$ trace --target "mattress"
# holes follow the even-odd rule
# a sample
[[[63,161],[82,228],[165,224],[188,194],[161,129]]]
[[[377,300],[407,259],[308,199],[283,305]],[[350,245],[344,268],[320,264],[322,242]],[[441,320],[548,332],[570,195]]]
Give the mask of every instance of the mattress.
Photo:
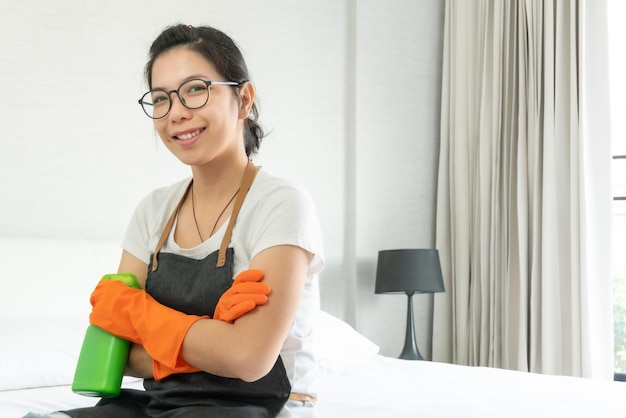
[[[315,411],[316,418],[357,417],[361,418],[402,417],[553,417],[557,416],[578,417],[626,417],[626,383],[561,376],[553,376],[482,367],[472,367],[424,361],[401,360],[380,355],[377,346],[345,323],[329,314],[320,313],[318,401]],[[75,394],[71,391],[71,377],[85,324],[51,321],[43,328],[40,321],[26,320],[14,320],[0,323],[0,331],[4,337],[2,347],[4,356],[0,360],[0,417],[20,417],[30,411],[41,413],[95,404],[96,399]],[[125,377],[124,387],[141,389],[141,380]],[[28,332],[29,326],[38,332]]]

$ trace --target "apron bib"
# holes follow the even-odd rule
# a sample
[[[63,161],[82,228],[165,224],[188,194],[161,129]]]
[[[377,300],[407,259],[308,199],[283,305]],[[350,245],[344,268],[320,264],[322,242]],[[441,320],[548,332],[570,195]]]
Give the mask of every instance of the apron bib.
[[[144,379],[144,391],[123,389],[118,398],[103,399],[93,408],[84,408],[65,412],[76,418],[99,418],[104,417],[127,418],[153,417],[157,418],[194,417],[245,418],[277,417],[289,397],[291,387],[280,355],[271,371],[261,379],[252,383],[234,378],[226,378],[203,372],[178,374],[172,375],[158,382],[153,379]],[[149,264],[146,291],[159,302],[187,314],[213,316],[216,305],[222,294],[232,285],[234,264],[234,248],[228,248],[235,220],[258,168],[249,162],[244,175],[239,193],[226,231],[219,250],[212,253],[202,260],[197,260],[170,253],[159,253],[170,232],[177,214],[191,187],[190,183],[178,206],[169,219]]]

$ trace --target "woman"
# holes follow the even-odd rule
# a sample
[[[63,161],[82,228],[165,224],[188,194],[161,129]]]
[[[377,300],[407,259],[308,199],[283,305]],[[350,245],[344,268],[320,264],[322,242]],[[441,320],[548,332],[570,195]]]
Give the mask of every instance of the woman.
[[[259,148],[264,133],[257,121],[255,91],[239,48],[227,35],[213,28],[178,25],[167,28],[153,43],[145,72],[150,91],[139,100],[166,147],[183,163],[191,166],[192,178],[152,192],[138,205],[125,237],[119,271],[135,274],[147,293],[157,301],[147,307],[118,309],[127,301],[134,307],[137,301],[120,287],[96,288],[91,300],[94,305],[91,322],[137,343],[131,347],[127,373],[144,378],[145,392],[125,390],[119,398],[101,400],[95,407],[64,412],[72,417],[179,417],[251,417],[298,416],[293,409],[312,406],[315,401],[314,381],[315,357],[311,347],[313,317],[318,308],[317,274],[323,267],[321,235],[313,203],[307,194],[294,184],[256,167],[249,159]],[[266,304],[261,301],[225,320],[209,319],[220,296],[234,281],[239,284],[261,280],[272,289]],[[124,332],[137,333],[136,337],[125,337]]]

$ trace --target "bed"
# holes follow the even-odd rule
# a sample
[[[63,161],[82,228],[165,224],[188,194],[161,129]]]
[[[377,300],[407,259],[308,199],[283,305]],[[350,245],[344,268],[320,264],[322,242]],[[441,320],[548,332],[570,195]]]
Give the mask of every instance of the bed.
[[[320,333],[317,342],[320,354],[319,369],[319,399],[316,411],[316,418],[433,417],[626,417],[626,383],[557,376],[541,375],[490,368],[470,367],[424,361],[399,360],[381,355],[377,346],[340,319],[322,311],[319,315]],[[115,268],[119,253],[118,243],[96,240],[71,240],[0,238],[0,277],[3,289],[0,295],[0,333],[2,340],[0,362],[0,417],[20,417],[30,411],[39,413],[94,404],[95,399],[74,394],[70,388],[74,368],[86,326],[89,307],[87,296],[99,277]],[[141,380],[125,378],[124,387],[141,388]],[[68,254],[72,254],[73,266],[67,266]]]

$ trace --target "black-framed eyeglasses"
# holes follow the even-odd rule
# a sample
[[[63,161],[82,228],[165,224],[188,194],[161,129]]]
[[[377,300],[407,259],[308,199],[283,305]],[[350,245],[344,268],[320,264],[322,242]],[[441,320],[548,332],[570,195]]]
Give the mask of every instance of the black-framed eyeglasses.
[[[178,89],[168,91],[164,89],[153,89],[144,94],[138,101],[147,116],[153,119],[159,119],[165,117],[169,112],[172,106],[172,93],[176,93],[181,103],[188,109],[197,109],[202,107],[208,102],[210,94],[210,85],[224,85],[237,86],[243,83],[230,81],[216,81],[197,79],[191,79],[181,84]]]

